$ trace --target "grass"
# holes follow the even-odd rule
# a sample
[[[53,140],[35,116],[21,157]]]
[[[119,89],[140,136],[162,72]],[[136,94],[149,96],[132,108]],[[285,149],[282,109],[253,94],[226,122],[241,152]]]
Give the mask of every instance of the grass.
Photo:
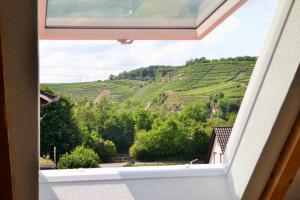
[[[187,164],[190,162],[188,161],[161,161],[157,162],[134,162],[136,163],[130,166],[126,166],[129,167],[136,167],[151,166],[161,166],[176,165],[182,165]]]

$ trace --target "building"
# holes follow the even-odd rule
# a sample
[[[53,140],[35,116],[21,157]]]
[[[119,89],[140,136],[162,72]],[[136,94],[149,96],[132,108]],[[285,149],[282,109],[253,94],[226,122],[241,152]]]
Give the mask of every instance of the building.
[[[55,102],[59,100],[59,97],[58,97],[54,95],[49,93],[42,90],[40,90],[39,99],[40,97],[40,104],[43,105],[49,103]]]
[[[207,163],[212,164],[219,164],[223,162],[223,158],[226,148],[232,129],[232,127],[215,127],[213,130],[210,141],[207,159]]]

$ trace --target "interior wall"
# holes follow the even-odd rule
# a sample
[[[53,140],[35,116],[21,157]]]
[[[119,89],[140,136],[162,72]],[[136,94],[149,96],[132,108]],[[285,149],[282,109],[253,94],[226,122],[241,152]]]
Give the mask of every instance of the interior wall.
[[[21,1],[15,0],[0,0],[1,30],[4,76],[7,106],[7,121],[9,136],[9,144],[11,156],[13,188],[14,199],[31,200],[38,199],[38,125],[38,62],[37,29],[37,0],[25,0]]]
[[[111,200],[119,199],[126,200],[131,200],[135,199],[140,200],[167,200],[165,199],[190,200],[200,199],[207,200],[216,200],[220,199],[225,200],[230,200],[232,197],[229,191],[225,176],[206,177],[193,177],[171,178],[140,179],[106,180],[92,181],[62,182],[50,183],[46,182],[40,184],[40,199],[47,200],[55,200],[59,199],[70,200],[83,200],[81,199],[96,200],[100,199]]]
[[[6,99],[4,81],[4,77],[3,64],[1,42],[1,30],[0,32],[0,164],[1,162],[0,169],[0,178],[1,176],[0,193],[2,197],[3,198],[9,200],[13,199],[12,188],[12,182],[10,156],[8,138],[7,120],[6,103]],[[0,17],[0,28],[1,26],[1,15]]]
[[[300,182],[300,169],[299,169],[293,180],[293,181],[288,189],[288,190],[285,195],[284,200],[294,200],[299,198],[299,194]]]
[[[300,72],[299,68],[300,58],[300,11],[300,1],[287,0],[283,0],[278,2],[280,10],[276,13],[278,18],[275,18],[274,27],[270,29],[269,35],[266,37],[272,36],[273,33],[279,31],[280,35],[277,41],[273,54],[269,63],[269,67],[266,76],[256,100],[256,104],[249,119],[243,136],[229,171],[228,178],[237,199],[259,199],[284,144],[298,114],[300,107]],[[281,8],[288,8],[288,17],[285,19]],[[255,68],[260,67],[263,58],[259,57],[258,63]],[[285,20],[284,25],[281,28],[278,20]],[[264,51],[271,51],[267,47]]]

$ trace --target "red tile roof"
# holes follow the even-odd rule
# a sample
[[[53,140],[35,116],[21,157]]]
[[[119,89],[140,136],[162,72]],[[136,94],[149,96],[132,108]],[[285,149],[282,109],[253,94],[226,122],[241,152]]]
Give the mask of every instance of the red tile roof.
[[[230,136],[232,129],[232,127],[215,127],[213,131],[215,132],[217,140],[220,145],[222,152],[223,153],[224,153]]]
[[[208,152],[207,156],[206,161],[208,164],[211,155],[214,143],[217,140],[220,145],[220,146],[222,153],[224,153],[226,149],[227,144],[232,130],[232,127],[215,127],[213,130],[210,141]]]

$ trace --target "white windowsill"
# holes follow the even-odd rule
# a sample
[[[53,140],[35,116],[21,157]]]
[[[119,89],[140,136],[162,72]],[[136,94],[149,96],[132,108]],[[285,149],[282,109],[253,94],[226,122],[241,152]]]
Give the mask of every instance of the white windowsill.
[[[226,172],[222,164],[205,164],[191,165],[187,164],[187,165],[161,166],[130,167],[103,168],[77,169],[46,170],[40,170],[40,183],[68,182],[85,181],[117,180],[140,179],[147,179],[170,178],[192,177],[219,176],[225,176]]]

